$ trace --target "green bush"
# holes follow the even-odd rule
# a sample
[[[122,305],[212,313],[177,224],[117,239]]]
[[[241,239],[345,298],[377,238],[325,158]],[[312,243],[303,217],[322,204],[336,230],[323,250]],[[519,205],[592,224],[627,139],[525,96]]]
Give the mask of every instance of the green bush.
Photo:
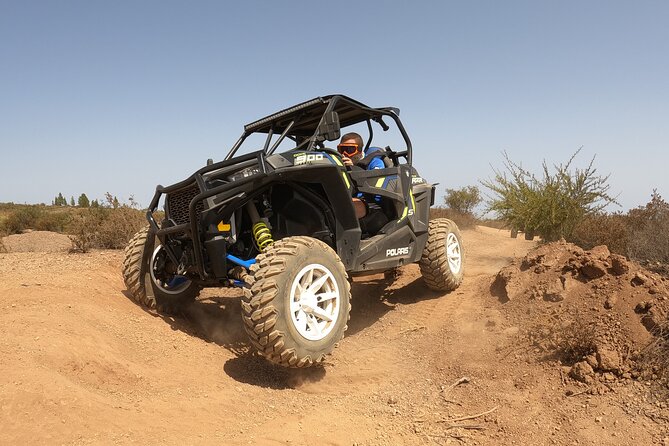
[[[39,219],[44,218],[45,210],[38,206],[24,206],[26,207],[21,207],[12,211],[3,222],[3,228],[5,233],[12,234],[18,234],[27,229],[36,229],[36,224]]]
[[[58,232],[63,233],[72,219],[71,213],[67,212],[48,212],[44,211],[35,221],[31,227],[36,230]]]
[[[481,201],[481,196],[478,187],[474,186],[467,186],[459,189],[446,189],[446,195],[444,200],[447,207],[461,214],[465,214],[474,215],[474,209]]]
[[[487,203],[487,211],[496,213],[498,217],[507,221],[511,227],[531,233],[539,234],[546,241],[552,241],[571,236],[576,226],[585,216],[595,214],[611,203],[616,203],[615,198],[609,195],[608,176],[600,176],[593,166],[594,157],[585,169],[572,169],[572,164],[580,149],[564,164],[555,165],[552,173],[545,160],[542,164],[542,174],[539,178],[513,161],[504,153],[506,171],[494,170],[494,178],[481,182],[492,194]]]

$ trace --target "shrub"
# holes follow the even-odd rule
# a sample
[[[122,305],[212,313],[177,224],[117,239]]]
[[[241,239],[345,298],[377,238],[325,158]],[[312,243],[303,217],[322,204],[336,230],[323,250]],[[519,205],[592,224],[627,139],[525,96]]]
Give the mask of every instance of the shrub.
[[[638,260],[646,260],[666,263],[669,262],[669,239],[666,234],[669,234],[669,204],[654,190],[652,194],[650,202],[644,206],[628,211],[628,217],[629,237],[627,249],[628,256]]]
[[[625,255],[635,260],[642,261],[669,263],[669,240],[666,236],[669,232],[669,204],[654,190],[650,201],[644,206],[632,209],[625,214],[619,213],[598,213],[584,217],[577,225],[568,240],[588,250],[597,245],[607,245],[612,252]]]
[[[467,186],[460,189],[446,189],[445,203],[447,207],[461,214],[468,214],[473,215],[475,207],[481,202],[480,190],[475,186]]]
[[[109,212],[107,218],[103,219],[99,228],[98,239],[96,244],[98,248],[117,249],[121,249],[125,247],[128,242],[137,231],[147,224],[145,216],[143,212],[125,205],[111,209],[105,209]]]
[[[68,225],[69,225],[72,218],[71,214],[67,212],[42,212],[42,213],[33,224],[32,228],[36,230],[59,232],[63,233]]]
[[[663,389],[655,389],[663,391],[661,395],[656,395],[665,400],[669,400],[669,392],[666,390],[669,389],[669,321],[665,321],[654,329],[652,333],[654,336],[653,340],[646,345],[640,353],[639,370],[644,378],[651,379],[658,379],[662,385]]]
[[[71,221],[67,231],[69,233],[72,244],[72,251],[75,251],[85,253],[95,246],[97,237],[98,229],[101,223],[102,215],[98,213],[85,210],[86,211],[77,213]]]
[[[627,215],[620,213],[598,213],[585,216],[577,225],[567,241],[574,243],[587,250],[599,245],[606,245],[613,252],[624,255],[628,255],[628,235],[629,231]]]
[[[559,360],[564,364],[573,364],[581,360],[586,356],[596,351],[596,333],[595,326],[586,322],[587,318],[575,311],[571,314],[553,315],[546,320],[533,326],[528,332],[528,338],[535,347]]]
[[[35,229],[36,223],[38,220],[44,216],[45,211],[37,206],[26,206],[15,210],[10,214],[8,216],[3,223],[4,231],[10,234],[17,234],[22,232],[27,229]]]
[[[130,239],[146,222],[143,212],[125,205],[121,205],[117,208],[93,207],[81,209],[66,230],[72,237],[74,251],[87,252],[92,248],[109,249],[123,249]]]
[[[546,162],[542,162],[542,176],[539,178],[513,161],[504,153],[506,173],[495,169],[493,179],[481,183],[493,193],[487,203],[487,212],[494,212],[514,228],[538,234],[547,242],[570,236],[579,222],[587,215],[591,215],[598,212],[611,203],[616,203],[615,198],[609,195],[608,176],[600,176],[593,166],[594,157],[586,168],[572,170],[572,164],[580,149],[564,164],[554,165],[554,173],[550,170]]]

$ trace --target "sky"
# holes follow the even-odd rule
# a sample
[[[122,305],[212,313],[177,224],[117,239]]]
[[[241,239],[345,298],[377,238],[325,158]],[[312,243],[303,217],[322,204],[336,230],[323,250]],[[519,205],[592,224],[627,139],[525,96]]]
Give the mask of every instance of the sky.
[[[547,1],[350,1],[328,2],[300,1],[60,1],[0,0],[0,202],[49,203],[60,192],[65,196],[102,198],[107,191],[125,201],[131,194],[141,205],[148,205],[157,184],[169,184],[185,179],[209,159],[221,160],[240,135],[243,125],[283,108],[319,96],[340,92],[373,107],[396,106],[413,143],[414,165],[422,176],[438,185],[440,198],[445,189],[477,184],[503,165],[502,151],[530,170],[538,172],[542,161],[561,163],[582,147],[575,166],[584,168],[593,156],[599,173],[609,175],[610,191],[625,210],[648,202],[653,189],[669,197],[669,1]]]

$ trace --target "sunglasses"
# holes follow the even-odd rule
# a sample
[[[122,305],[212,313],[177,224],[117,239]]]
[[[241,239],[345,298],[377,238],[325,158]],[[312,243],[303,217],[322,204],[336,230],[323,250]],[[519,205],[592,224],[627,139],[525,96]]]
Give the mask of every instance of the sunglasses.
[[[352,143],[342,143],[337,146],[338,151],[342,154],[348,157],[354,156],[361,152],[358,144]]]

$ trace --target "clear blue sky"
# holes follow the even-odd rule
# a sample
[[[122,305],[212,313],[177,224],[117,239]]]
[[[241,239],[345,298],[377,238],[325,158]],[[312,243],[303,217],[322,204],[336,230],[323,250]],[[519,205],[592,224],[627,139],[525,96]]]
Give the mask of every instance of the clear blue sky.
[[[372,106],[397,106],[414,143],[414,163],[423,176],[445,188],[475,184],[501,164],[503,150],[526,167],[537,170],[542,160],[564,161],[581,145],[584,149],[577,163],[583,167],[594,154],[599,171],[611,174],[610,183],[625,209],[648,202],[652,188],[669,197],[669,1],[446,1],[416,2],[210,1],[0,1],[0,202],[50,202],[59,191],[69,198],[84,192],[91,198],[101,198],[106,190],[124,200],[131,194],[146,206],[157,183],[168,184],[188,176],[210,157],[220,160],[241,133],[243,124],[290,105],[323,94],[344,93]]]

